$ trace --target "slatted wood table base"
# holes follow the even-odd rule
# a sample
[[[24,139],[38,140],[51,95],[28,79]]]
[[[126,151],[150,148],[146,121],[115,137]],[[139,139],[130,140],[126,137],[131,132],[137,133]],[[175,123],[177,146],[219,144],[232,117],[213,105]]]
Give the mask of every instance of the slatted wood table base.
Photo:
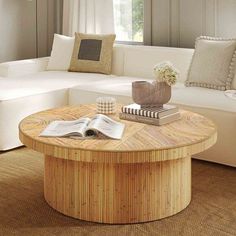
[[[146,222],[156,220],[176,214],[188,206],[191,199],[191,156],[167,161],[139,163],[103,163],[83,162],[52,157],[45,155],[45,184],[44,188],[45,198],[49,205],[58,211],[66,215],[83,220],[104,223],[116,224]]]

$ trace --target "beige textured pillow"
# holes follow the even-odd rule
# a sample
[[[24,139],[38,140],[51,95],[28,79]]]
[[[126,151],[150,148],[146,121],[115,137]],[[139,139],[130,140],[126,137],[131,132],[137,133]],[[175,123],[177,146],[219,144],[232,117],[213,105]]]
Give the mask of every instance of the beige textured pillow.
[[[202,36],[202,37],[197,38],[196,43],[195,51],[194,53],[186,82],[186,86],[193,86],[209,88],[220,90],[226,90],[231,88],[234,76],[235,70],[236,48],[236,39],[226,39],[207,37]]]
[[[116,36],[112,34],[108,35],[101,35],[89,34],[75,33],[75,42],[72,56],[69,71],[74,72],[86,72],[97,73],[110,74],[111,72],[113,46],[113,44]]]
[[[236,64],[235,67],[235,75],[233,80],[231,89],[232,89],[236,90]],[[235,59],[236,61],[236,58]]]

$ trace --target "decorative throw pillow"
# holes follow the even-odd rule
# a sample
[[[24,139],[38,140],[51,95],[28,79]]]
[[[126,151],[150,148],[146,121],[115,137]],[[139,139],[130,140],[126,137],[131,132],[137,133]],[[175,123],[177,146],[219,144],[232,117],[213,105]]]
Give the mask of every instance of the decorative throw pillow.
[[[89,34],[75,33],[75,41],[74,48],[71,60],[69,71],[74,72],[90,72],[97,73],[110,74],[111,72],[112,59],[113,45],[115,39],[115,35],[112,34],[108,35],[99,35]]]
[[[62,35],[54,34],[54,38],[52,50],[51,55],[47,68],[47,70],[60,71],[68,71],[70,64],[72,54],[74,45],[74,37],[69,37]]]
[[[235,74],[232,84],[231,89],[232,89],[236,90],[236,64],[235,67]],[[234,59],[235,61],[236,59],[236,58]]]
[[[209,88],[220,90],[225,90],[230,89],[234,76],[236,53],[236,39],[226,39],[207,37],[202,36],[202,37],[197,38],[196,43],[195,51],[194,53],[186,82],[186,86],[193,86]]]

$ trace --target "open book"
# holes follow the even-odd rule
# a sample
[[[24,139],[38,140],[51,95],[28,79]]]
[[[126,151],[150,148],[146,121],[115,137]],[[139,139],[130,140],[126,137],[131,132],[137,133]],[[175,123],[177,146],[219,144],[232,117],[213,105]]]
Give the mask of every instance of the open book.
[[[100,114],[96,114],[92,119],[84,117],[76,120],[70,121],[54,121],[50,123],[40,135],[40,136],[49,137],[74,137],[87,138],[92,137],[100,135],[98,134],[100,133],[110,138],[115,139],[121,139],[122,137],[125,125],[119,122],[113,120],[107,116]]]

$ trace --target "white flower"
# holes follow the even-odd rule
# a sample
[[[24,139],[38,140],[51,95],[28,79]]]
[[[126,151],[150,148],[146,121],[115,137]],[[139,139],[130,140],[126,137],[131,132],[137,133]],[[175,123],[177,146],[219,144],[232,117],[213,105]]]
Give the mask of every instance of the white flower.
[[[178,78],[179,74],[178,70],[174,67],[172,63],[168,61],[167,61],[160,63],[154,66],[154,73],[158,82],[165,82],[170,86],[175,84]]]

